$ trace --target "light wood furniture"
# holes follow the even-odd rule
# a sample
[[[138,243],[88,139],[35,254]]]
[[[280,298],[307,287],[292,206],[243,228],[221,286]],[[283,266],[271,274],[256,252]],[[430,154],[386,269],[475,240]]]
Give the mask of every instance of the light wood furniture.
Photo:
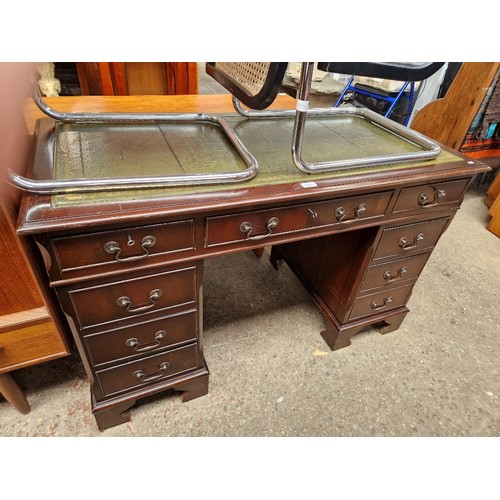
[[[257,178],[240,185],[166,189],[154,192],[77,194],[52,196],[24,194],[17,231],[28,242],[36,245],[44,259],[36,262],[70,322],[72,333],[89,378],[93,413],[101,430],[130,420],[129,409],[142,398],[171,389],[181,391],[183,402],[207,393],[209,374],[203,355],[203,260],[228,253],[261,249],[263,245],[272,245],[271,262],[276,267],[284,259],[312,294],[325,319],[325,330],[321,333],[332,350],[348,346],[353,335],[371,325],[385,334],[398,328],[409,311],[406,304],[429,255],[457,211],[473,177],[489,168],[478,162],[469,163],[464,156],[445,149],[435,160],[413,165],[395,165],[366,170],[309,176],[295,169],[290,158],[290,119],[250,121],[240,117],[227,118],[261,165]],[[89,145],[81,159],[63,175],[82,175],[78,170],[81,161],[91,170],[97,165],[105,176],[117,160],[123,175],[138,167],[136,162],[121,164],[132,144],[143,144],[148,137],[148,158],[159,158],[173,150],[176,160],[186,168],[212,147],[221,152],[215,130],[206,128],[191,137],[196,146],[185,138],[194,132],[191,125],[182,130],[180,142],[168,127],[121,129],[125,136],[115,137],[112,130],[88,127],[80,137]],[[176,97],[150,99],[110,98],[47,100],[53,107],[89,107],[110,111],[122,110],[125,103],[164,111],[168,107],[190,111],[205,102],[204,111],[210,111],[210,101],[223,109],[230,96],[195,96],[194,100]],[[37,126],[38,148],[29,174],[43,178],[55,170],[50,154],[51,134],[58,133],[57,141],[78,137],[63,126],[54,133],[52,120],[42,120]],[[328,124],[311,119],[313,150],[320,155],[325,141],[313,141]],[[383,146],[375,136],[373,145],[364,135],[357,146],[371,150]],[[93,156],[100,151],[94,140],[106,145],[106,156]],[[152,167],[143,156],[144,168]],[[356,147],[351,140],[348,149]]]
[[[430,103],[420,110],[411,123],[411,128],[433,139],[454,149],[459,150],[489,88],[492,81],[498,70],[500,63],[496,62],[480,62],[476,63],[464,63],[461,67],[445,96]]]
[[[6,400],[22,413],[28,413],[30,409],[28,401],[10,373],[15,370],[70,354],[70,350],[62,326],[55,315],[51,315],[49,311],[51,307],[49,298],[45,299],[26,259],[29,251],[16,236],[12,220],[13,215],[3,201],[0,205],[0,253],[2,257],[0,263],[0,280],[2,284],[0,288],[0,392]]]
[[[486,198],[485,203],[488,206],[491,219],[487,226],[488,230],[500,238],[500,171],[496,176],[494,180],[488,189]]]

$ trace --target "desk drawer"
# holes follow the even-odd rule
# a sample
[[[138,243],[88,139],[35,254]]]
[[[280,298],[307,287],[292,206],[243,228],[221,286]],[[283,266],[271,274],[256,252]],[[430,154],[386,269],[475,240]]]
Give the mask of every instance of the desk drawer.
[[[109,395],[139,386],[151,383],[159,382],[186,371],[198,367],[198,348],[196,343],[139,360],[96,372],[96,378],[104,395]]]
[[[468,179],[458,180],[407,188],[402,189],[394,206],[393,213],[396,213],[415,210],[419,210],[423,211],[458,202],[463,195],[469,181]]]
[[[423,254],[375,265],[370,267],[362,285],[361,291],[365,291],[371,289],[390,286],[401,282],[417,279],[429,257],[430,253]]]
[[[435,245],[448,223],[449,217],[429,221],[384,229],[382,236],[374,255],[373,260],[396,256],[402,256],[419,252],[430,249]]]
[[[194,224],[193,220],[182,221],[155,225],[144,226],[65,237],[50,239],[58,268],[62,275],[67,275],[73,271],[94,268],[106,268],[110,267],[127,268],[141,266],[146,259],[194,249]]]
[[[110,362],[161,351],[178,344],[196,341],[198,337],[198,312],[195,308],[184,312],[157,320],[145,322],[133,326],[85,336],[84,340],[87,346],[91,362],[95,366]]]
[[[124,319],[137,317],[178,305],[194,304],[196,300],[196,266],[152,274],[144,277],[126,279],[109,283],[68,291],[74,309],[77,320],[82,330],[90,327]]]
[[[379,193],[338,199],[324,202],[319,202],[288,207],[240,213],[225,216],[209,217],[206,224],[206,246],[209,247],[245,241],[251,242],[269,239],[273,237],[304,230],[327,226],[339,226],[363,223],[370,219],[384,216],[393,192]]]
[[[349,320],[353,320],[358,318],[375,314],[393,309],[405,305],[411,293],[413,283],[399,288],[383,291],[363,297],[357,299],[349,316]]]

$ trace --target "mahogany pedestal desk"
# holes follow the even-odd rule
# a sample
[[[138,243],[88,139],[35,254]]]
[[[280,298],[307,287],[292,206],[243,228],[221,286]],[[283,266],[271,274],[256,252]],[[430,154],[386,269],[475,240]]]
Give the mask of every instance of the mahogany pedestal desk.
[[[24,194],[18,224],[18,233],[39,249],[39,265],[54,288],[86,369],[91,387],[92,411],[101,430],[130,420],[129,409],[141,398],[170,389],[181,391],[183,402],[207,393],[209,374],[203,355],[203,263],[209,257],[272,246],[270,262],[286,261],[313,296],[325,319],[324,339],[332,350],[348,346],[352,336],[371,324],[385,334],[398,328],[408,312],[406,304],[428,257],[458,209],[473,177],[489,168],[444,147],[436,159],[414,164],[402,164],[309,175],[294,168],[290,152],[292,119],[252,120],[228,115],[227,120],[259,162],[259,172],[253,180],[231,185],[60,195]],[[221,165],[239,160],[228,150],[218,131],[206,125],[114,126],[108,128],[86,125],[84,129],[68,125],[54,128],[53,120],[43,119],[37,125],[37,148],[29,174],[38,178],[127,175],[138,170],[150,175],[172,158],[186,171],[202,157],[203,163]],[[351,154],[353,149],[381,149],[393,147],[381,131],[356,132],[353,137],[342,131],[335,146],[339,154]],[[305,154],[321,160],[325,124],[320,119],[307,121],[311,129]],[[108,111],[120,110],[121,98],[105,98],[97,104]],[[159,112],[161,102],[180,102],[159,97],[153,105]]]

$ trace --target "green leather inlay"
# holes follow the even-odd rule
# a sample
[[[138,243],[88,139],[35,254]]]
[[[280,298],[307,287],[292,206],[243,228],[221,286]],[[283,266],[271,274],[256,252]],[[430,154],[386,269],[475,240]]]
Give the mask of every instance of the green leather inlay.
[[[59,123],[55,130],[54,179],[62,179],[156,175],[170,175],[203,172],[232,172],[246,169],[246,165],[218,127],[208,123],[174,123],[157,125],[67,124]],[[250,181],[240,183],[139,190],[125,190],[85,194],[77,193],[53,196],[53,205],[90,204],[193,194],[292,182],[305,182],[328,178],[338,178],[362,172],[370,173],[459,160],[461,158],[444,151],[434,160],[401,164],[391,164],[314,174],[303,173],[294,165],[291,154],[293,119],[247,119],[239,117],[226,117],[227,121],[259,163],[258,175]],[[370,157],[422,151],[420,147],[356,115],[332,118],[308,118],[303,146],[303,160],[310,162]]]

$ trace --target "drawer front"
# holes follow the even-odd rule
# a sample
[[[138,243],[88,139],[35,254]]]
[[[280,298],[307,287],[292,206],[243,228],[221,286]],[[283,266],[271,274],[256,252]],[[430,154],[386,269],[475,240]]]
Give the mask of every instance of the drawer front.
[[[430,249],[435,245],[450,219],[448,217],[425,222],[394,227],[384,229],[382,236],[374,255],[373,260],[396,256],[403,256]]]
[[[196,267],[189,267],[155,274],[143,277],[127,279],[86,288],[72,290],[68,292],[81,330],[94,326],[124,319],[137,317],[181,304],[195,304],[196,298]]]
[[[50,239],[57,265],[62,275],[73,271],[91,268],[110,267],[127,268],[142,265],[144,261],[153,257],[194,249],[194,220],[183,221],[125,229]]]
[[[365,223],[372,218],[379,218],[384,216],[392,196],[392,192],[384,192],[340,199],[312,204],[308,209],[309,213],[312,218],[312,223],[319,226],[327,225],[340,226],[347,226]]]
[[[417,210],[423,211],[455,203],[460,200],[464,193],[469,179],[458,180],[407,188],[402,189],[394,206],[393,213]]]
[[[247,241],[251,243],[255,241],[270,239],[274,236],[302,230],[308,227],[309,218],[306,207],[301,205],[292,207],[248,212],[226,216],[208,217],[206,223],[206,237],[205,246],[210,247],[232,243]]]
[[[240,213],[225,216],[209,217],[206,224],[206,246],[209,247],[240,242],[252,242],[264,240],[294,232],[326,226],[340,226],[366,222],[369,219],[384,216],[393,192],[386,192],[360,196],[288,207]]]
[[[370,267],[362,285],[361,291],[382,287],[391,286],[395,284],[409,280],[415,280],[419,276],[429,257],[430,253],[427,253],[403,259],[401,259],[376,265]]]
[[[94,373],[104,395],[109,395],[129,389],[151,383],[160,382],[181,373],[198,367],[198,350],[196,344],[187,346],[152,356],[133,362],[128,363],[115,367],[98,371]]]
[[[396,308],[405,305],[411,293],[413,285],[408,285],[394,289],[386,290],[357,299],[353,307],[349,316],[349,320],[353,320],[362,317],[376,314]]]
[[[157,320],[142,323],[129,327],[116,329],[101,333],[85,336],[84,340],[87,346],[91,362],[96,366],[106,363],[158,352],[178,344],[196,341],[198,337],[198,312],[195,308],[181,313]]]

